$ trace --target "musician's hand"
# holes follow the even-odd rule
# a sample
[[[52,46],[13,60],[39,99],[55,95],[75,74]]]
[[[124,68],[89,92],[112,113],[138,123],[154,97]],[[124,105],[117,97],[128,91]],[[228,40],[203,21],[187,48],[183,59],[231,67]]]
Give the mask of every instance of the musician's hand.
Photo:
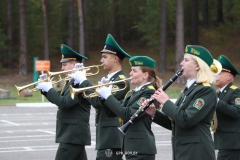
[[[164,104],[168,99],[169,101],[169,98],[167,94],[160,88],[159,89],[155,91],[154,95],[151,96],[159,102],[159,103],[164,105]]]
[[[74,69],[79,69],[84,67],[83,63],[77,63],[74,65]]]
[[[111,95],[112,85],[107,86],[109,87],[104,86],[99,88],[99,89],[96,90],[97,93],[99,93],[101,98],[106,99]]]
[[[52,81],[54,77],[52,78],[51,78],[50,82],[42,82],[38,84],[37,84],[36,88],[42,90],[42,92],[48,92],[52,87],[53,89],[52,82]]]
[[[47,74],[45,72],[43,75],[42,73],[39,77],[38,81],[42,80],[47,78]]]
[[[81,71],[75,71],[74,73],[68,74],[68,77],[70,77],[74,79],[75,81],[74,80],[74,85],[79,84],[80,84],[84,81],[87,80],[86,75],[86,70],[85,69]]]
[[[155,117],[156,109],[155,105],[153,103],[144,111],[151,116],[153,119]],[[145,100],[142,104],[142,106],[145,106],[149,101],[149,99]]]

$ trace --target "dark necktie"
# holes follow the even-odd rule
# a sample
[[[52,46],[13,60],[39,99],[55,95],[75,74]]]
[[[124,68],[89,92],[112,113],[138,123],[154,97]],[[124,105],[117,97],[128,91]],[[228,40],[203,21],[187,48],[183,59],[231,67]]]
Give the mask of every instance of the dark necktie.
[[[188,89],[188,87],[186,87],[183,92],[185,93]]]
[[[220,96],[221,92],[220,90],[218,93],[218,98]]]

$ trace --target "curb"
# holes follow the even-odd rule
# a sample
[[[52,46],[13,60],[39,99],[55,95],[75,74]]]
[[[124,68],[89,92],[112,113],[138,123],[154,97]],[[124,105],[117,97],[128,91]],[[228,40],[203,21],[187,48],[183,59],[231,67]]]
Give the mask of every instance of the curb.
[[[49,102],[43,102],[39,103],[24,103],[8,104],[0,104],[0,108],[9,107],[25,107],[34,108],[49,107],[58,107],[54,104]],[[176,103],[174,102],[178,99],[169,99],[174,103]]]
[[[14,106],[18,107],[29,107],[33,108],[48,107],[58,107],[54,104],[49,102],[43,102],[41,103],[15,103],[17,104]]]

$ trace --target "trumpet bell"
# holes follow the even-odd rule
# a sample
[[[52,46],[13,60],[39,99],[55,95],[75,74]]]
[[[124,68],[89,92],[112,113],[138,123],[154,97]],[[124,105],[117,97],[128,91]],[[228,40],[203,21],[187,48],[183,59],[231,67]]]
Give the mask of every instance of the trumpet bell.
[[[220,62],[215,59],[213,59],[213,63],[210,67],[210,68],[212,71],[213,72],[216,74],[219,74],[222,70],[222,66]]]

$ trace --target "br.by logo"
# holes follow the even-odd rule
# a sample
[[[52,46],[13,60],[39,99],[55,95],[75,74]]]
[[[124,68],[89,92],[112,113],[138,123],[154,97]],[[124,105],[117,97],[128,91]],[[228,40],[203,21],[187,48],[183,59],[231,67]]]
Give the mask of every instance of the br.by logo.
[[[105,152],[106,157],[108,158],[112,157],[113,152],[112,151],[111,149],[106,149]]]

